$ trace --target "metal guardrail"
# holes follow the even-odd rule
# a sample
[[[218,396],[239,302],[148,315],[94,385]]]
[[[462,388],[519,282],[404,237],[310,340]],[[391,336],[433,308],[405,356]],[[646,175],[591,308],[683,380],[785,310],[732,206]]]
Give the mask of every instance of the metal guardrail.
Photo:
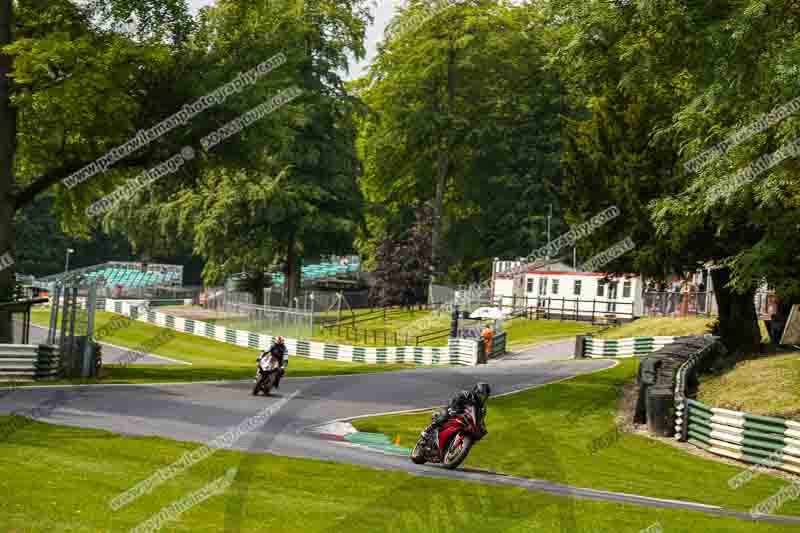
[[[57,346],[19,344],[21,345],[0,344],[0,378],[7,379],[31,379],[54,378],[59,376],[61,372],[61,363]]]
[[[710,453],[750,463],[779,469],[800,475],[800,422],[774,417],[752,415],[744,412],[712,407],[691,398],[697,388],[697,375],[711,359],[709,350],[703,350],[690,357],[679,369],[676,376],[675,393],[675,439],[690,443]]]
[[[579,357],[628,357],[648,355],[675,342],[678,337],[670,336],[660,336],[638,337],[615,339],[597,339],[590,335],[583,335],[580,350],[576,355]]]
[[[776,468],[800,475],[800,422],[778,418],[754,415],[742,412],[712,407],[688,398],[683,401],[678,423],[682,439],[710,453],[746,462]]]

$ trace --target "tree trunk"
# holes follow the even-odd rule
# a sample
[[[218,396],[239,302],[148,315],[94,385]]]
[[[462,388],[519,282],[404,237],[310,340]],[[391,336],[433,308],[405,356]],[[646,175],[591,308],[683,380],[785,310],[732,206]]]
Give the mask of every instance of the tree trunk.
[[[14,245],[15,241],[14,228],[15,198],[13,197],[15,140],[16,136],[16,111],[11,105],[11,81],[8,76],[11,70],[11,58],[3,53],[0,57],[0,256],[9,253],[14,258]],[[13,15],[12,0],[0,0],[0,47],[10,43],[12,38],[11,31]],[[11,265],[0,272],[0,301],[11,299],[13,292],[15,268]],[[12,324],[10,314],[0,312],[0,343],[12,343]]]
[[[291,306],[294,305],[294,299],[298,293],[299,283],[299,276],[298,259],[296,251],[296,229],[291,230],[287,243],[287,256],[286,279],[286,285],[287,305]]]
[[[743,294],[736,293],[726,286],[730,279],[730,270],[726,268],[718,268],[711,271],[711,275],[718,307],[719,319],[719,333],[729,352],[738,354],[755,353],[760,352],[760,341],[761,337],[756,314],[754,302],[755,291],[751,290]]]
[[[263,269],[259,269],[256,273],[253,274],[253,283],[252,288],[254,299],[256,305],[265,305],[264,296],[265,275]]]
[[[444,133],[437,164],[438,177],[437,177],[434,206],[434,215],[431,244],[432,245],[431,262],[434,271],[431,276],[428,294],[429,304],[433,294],[432,287],[436,280],[436,273],[440,268],[438,250],[440,245],[441,223],[443,211],[443,202],[444,194],[450,169],[449,145],[447,133]],[[455,97],[455,50],[451,44],[448,54],[447,89],[447,106],[444,113],[452,114]]]

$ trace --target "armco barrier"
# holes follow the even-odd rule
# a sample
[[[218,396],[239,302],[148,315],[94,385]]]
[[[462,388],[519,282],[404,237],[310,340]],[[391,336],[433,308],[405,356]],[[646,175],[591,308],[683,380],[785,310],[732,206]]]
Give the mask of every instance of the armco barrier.
[[[285,342],[290,356],[298,356],[316,359],[373,364],[398,364],[444,365],[453,364],[473,366],[478,365],[479,349],[479,341],[468,339],[449,339],[447,347],[414,346],[366,347],[333,344],[300,339],[286,338]],[[106,310],[127,316],[133,319],[182,332],[248,348],[266,350],[271,346],[274,339],[272,335],[228,328],[210,323],[168,315],[151,309],[145,312],[138,311],[138,306],[134,303],[106,299]]]
[[[506,353],[507,341],[507,332],[502,332],[497,334],[492,338],[491,343],[491,353],[489,354],[489,358],[495,358],[500,356]]]
[[[0,379],[32,379],[53,378],[58,376],[61,369],[58,348],[54,346],[38,345],[24,345],[0,344]]]
[[[584,336],[583,343],[582,354],[576,354],[577,356],[590,357],[632,357],[636,356],[647,355],[657,350],[673,343],[679,337],[669,336],[638,337],[619,339],[596,339],[590,336]]]
[[[680,431],[685,432],[682,439],[710,453],[754,464],[761,464],[800,475],[800,422],[777,418],[753,415],[741,412],[711,407],[697,401],[687,398],[681,403],[679,419],[676,424]],[[682,423],[685,418],[687,424]]]
[[[742,412],[712,407],[690,398],[695,392],[698,384],[697,375],[707,367],[715,350],[707,348],[697,351],[682,364],[676,373],[675,392],[675,439],[688,442],[710,453],[746,462],[779,469],[800,475],[800,422],[779,418],[753,415]]]

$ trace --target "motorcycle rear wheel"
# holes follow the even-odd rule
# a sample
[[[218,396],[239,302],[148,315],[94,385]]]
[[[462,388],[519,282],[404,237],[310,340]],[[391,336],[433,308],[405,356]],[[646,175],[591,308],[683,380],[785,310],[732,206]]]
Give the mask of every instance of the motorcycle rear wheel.
[[[458,440],[460,434],[456,434],[448,443],[447,450],[443,458],[442,463],[443,467],[450,470],[457,468],[466,458],[473,444],[472,438],[462,434],[460,445],[456,445],[456,441]]]

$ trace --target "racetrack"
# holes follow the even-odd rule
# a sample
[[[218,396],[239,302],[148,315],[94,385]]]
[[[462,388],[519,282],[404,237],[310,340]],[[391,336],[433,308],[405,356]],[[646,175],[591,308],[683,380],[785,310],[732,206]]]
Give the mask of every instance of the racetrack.
[[[570,487],[556,483],[512,477],[465,468],[451,472],[437,467],[413,465],[407,458],[322,439],[308,429],[331,421],[373,414],[425,408],[444,404],[455,392],[482,380],[491,383],[495,394],[507,393],[612,367],[616,362],[608,360],[551,360],[569,353],[574,342],[569,341],[540,347],[506,360],[471,368],[427,368],[385,373],[313,378],[284,378],[281,390],[271,397],[251,396],[252,381],[151,385],[109,385],[21,388],[0,397],[0,415],[14,411],[24,414],[44,403],[58,403],[39,418],[52,423],[102,429],[122,434],[165,437],[178,440],[207,443],[283,398],[298,393],[262,426],[234,443],[232,449],[342,462],[385,469],[402,470],[427,476],[455,478],[494,484],[507,484],[563,495],[655,507],[674,507],[751,519],[746,513],[735,513],[712,506]],[[783,520],[777,517],[762,517],[766,520]],[[799,524],[799,519],[786,519]]]
[[[152,354],[145,354],[137,353],[137,349],[124,348],[103,342],[99,342],[102,346],[102,359],[105,364],[117,364],[123,361],[129,361],[132,355],[135,354],[135,364],[140,365],[190,365],[190,363]],[[31,323],[30,336],[30,344],[43,344],[47,343],[47,337],[48,329]]]

